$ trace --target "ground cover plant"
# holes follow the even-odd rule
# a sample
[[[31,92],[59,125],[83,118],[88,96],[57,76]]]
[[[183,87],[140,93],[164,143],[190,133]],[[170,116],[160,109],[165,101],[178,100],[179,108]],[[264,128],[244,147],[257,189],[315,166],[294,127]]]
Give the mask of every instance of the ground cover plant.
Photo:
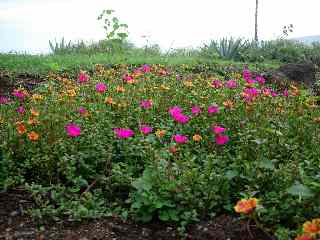
[[[310,238],[315,239],[319,231],[320,197],[319,172],[320,161],[319,136],[320,113],[316,98],[302,88],[291,85],[280,88],[267,84],[264,77],[247,69],[232,72],[220,71],[207,73],[203,70],[193,73],[188,65],[167,66],[158,64],[134,66],[122,64],[111,67],[96,65],[92,73],[80,71],[75,78],[67,75],[50,74],[47,81],[32,91],[22,88],[15,88],[9,97],[2,96],[0,100],[0,158],[0,189],[7,189],[22,186],[32,193],[36,206],[31,213],[36,218],[67,218],[75,220],[108,216],[113,214],[143,222],[155,220],[178,223],[182,232],[188,224],[203,219],[226,213],[248,218],[267,233],[284,240],[299,234],[299,226],[309,220],[313,231],[303,230]]]

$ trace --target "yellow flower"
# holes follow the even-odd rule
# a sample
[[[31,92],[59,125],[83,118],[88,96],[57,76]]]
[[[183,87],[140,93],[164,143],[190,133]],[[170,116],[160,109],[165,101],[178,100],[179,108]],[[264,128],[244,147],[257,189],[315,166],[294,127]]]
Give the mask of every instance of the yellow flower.
[[[75,97],[76,96],[76,92],[75,89],[71,89],[67,90],[67,95],[70,97]]]
[[[155,134],[156,134],[156,136],[160,138],[165,137],[163,136],[167,133],[165,132],[167,131],[163,130],[158,129]]]
[[[160,89],[163,90],[170,90],[170,87],[167,86],[163,84],[161,86],[160,84]]]
[[[196,134],[195,134],[192,139],[194,140],[192,141],[199,142],[203,139],[202,138],[200,135]]]
[[[35,133],[37,132],[31,131],[32,132],[28,133],[28,136],[29,140],[33,141],[37,141],[39,138],[39,134]]]
[[[0,124],[3,124],[4,123],[4,119],[0,116]]]
[[[193,87],[193,83],[190,81],[185,81],[184,84],[186,87]]]
[[[43,100],[43,96],[39,94],[33,94],[31,98],[33,99],[31,100],[38,101]]]

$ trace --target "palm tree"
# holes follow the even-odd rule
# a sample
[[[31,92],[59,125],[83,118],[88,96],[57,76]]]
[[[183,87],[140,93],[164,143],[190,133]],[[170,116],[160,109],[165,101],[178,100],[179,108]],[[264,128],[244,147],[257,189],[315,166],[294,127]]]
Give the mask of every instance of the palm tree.
[[[254,38],[257,43],[258,41],[258,6],[259,0],[256,0],[255,16],[255,36]]]

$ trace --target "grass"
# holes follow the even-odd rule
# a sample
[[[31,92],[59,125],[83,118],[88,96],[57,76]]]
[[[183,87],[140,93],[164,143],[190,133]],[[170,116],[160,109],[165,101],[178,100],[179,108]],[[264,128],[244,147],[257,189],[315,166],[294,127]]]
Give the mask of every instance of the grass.
[[[91,55],[82,54],[66,55],[37,55],[15,54],[0,54],[0,70],[8,71],[14,74],[28,73],[35,75],[45,75],[49,72],[59,72],[63,71],[72,72],[77,72],[81,69],[91,69],[96,64],[132,64],[137,65],[146,63],[151,64],[179,65],[184,64],[192,65],[203,64],[209,64],[228,65],[233,64],[243,66],[242,62],[227,61],[223,60],[202,58],[197,56],[171,56],[159,55],[155,56],[135,55],[130,54],[126,55],[114,55],[99,53]],[[264,68],[275,68],[281,65],[277,62],[268,61],[270,62],[255,64],[250,64],[251,67],[258,66]]]

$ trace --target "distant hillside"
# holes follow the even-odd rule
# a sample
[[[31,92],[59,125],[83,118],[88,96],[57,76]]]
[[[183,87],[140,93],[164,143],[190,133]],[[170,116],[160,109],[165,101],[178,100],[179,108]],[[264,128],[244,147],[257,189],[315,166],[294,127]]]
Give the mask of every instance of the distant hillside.
[[[306,44],[311,44],[313,42],[320,42],[320,35],[315,35],[311,36],[306,36],[297,38],[293,38],[293,40],[296,40],[302,42]]]

